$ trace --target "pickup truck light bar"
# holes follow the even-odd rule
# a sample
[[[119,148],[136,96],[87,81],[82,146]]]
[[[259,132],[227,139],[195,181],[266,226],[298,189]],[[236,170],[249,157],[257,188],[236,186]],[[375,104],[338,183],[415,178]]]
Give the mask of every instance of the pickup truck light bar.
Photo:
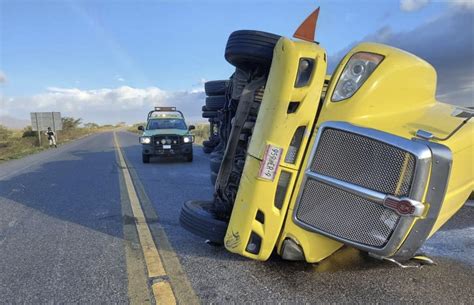
[[[160,112],[175,112],[179,114],[181,118],[184,118],[184,116],[182,112],[176,109],[178,108],[174,107],[165,107],[157,106],[153,108],[155,109],[153,110],[152,110],[148,113],[148,117],[146,118],[150,119],[152,117],[153,113]]]
[[[163,107],[159,106],[161,107],[154,107],[155,111],[176,111],[176,107]]]

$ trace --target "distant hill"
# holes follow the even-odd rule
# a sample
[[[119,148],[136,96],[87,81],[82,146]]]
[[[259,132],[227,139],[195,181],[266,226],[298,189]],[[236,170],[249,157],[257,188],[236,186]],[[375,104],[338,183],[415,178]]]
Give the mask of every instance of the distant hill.
[[[8,128],[13,129],[22,129],[27,126],[30,125],[30,121],[28,120],[20,119],[9,116],[0,116],[0,125],[2,125]]]

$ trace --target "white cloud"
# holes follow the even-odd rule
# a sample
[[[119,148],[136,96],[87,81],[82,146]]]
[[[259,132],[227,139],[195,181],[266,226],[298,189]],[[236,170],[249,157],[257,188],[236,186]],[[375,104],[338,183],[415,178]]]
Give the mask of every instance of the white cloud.
[[[472,0],[449,0],[450,3],[454,6],[459,7],[465,9],[474,9],[474,1]]]
[[[115,79],[120,82],[125,82],[125,79],[119,75],[117,75],[116,74]]]
[[[410,12],[419,10],[429,4],[430,1],[428,0],[401,0],[400,3],[400,9],[404,11]]]
[[[183,111],[189,121],[203,120],[201,116],[201,108],[204,103],[205,94],[202,90],[180,91],[167,91],[156,87],[142,88],[135,88],[127,86],[122,86],[117,88],[107,88],[91,90],[83,90],[76,88],[65,88],[49,87],[46,92],[31,96],[4,98],[2,102],[6,114],[16,117],[28,118],[29,112],[38,111],[61,111],[63,116],[82,117],[84,122],[111,123],[122,121],[129,123],[144,121],[148,112],[155,106],[174,106]]]
[[[437,96],[440,100],[454,104],[466,106],[474,106],[474,10],[461,9],[457,7],[446,12],[438,18],[425,23],[409,31],[403,32],[394,32],[391,28],[386,26],[360,40],[363,41],[381,42],[410,52],[426,60],[436,68],[438,76]],[[329,63],[331,68],[334,68],[338,61],[355,45],[360,42],[353,42],[347,47],[330,57]]]
[[[0,83],[5,83],[7,80],[6,76],[4,72],[0,70]]]

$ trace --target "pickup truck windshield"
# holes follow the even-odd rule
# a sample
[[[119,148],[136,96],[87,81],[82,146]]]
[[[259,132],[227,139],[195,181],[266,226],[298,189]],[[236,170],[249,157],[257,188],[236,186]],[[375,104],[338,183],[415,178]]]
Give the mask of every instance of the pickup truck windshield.
[[[186,126],[184,122],[184,120],[178,119],[154,119],[149,121],[147,126],[147,130],[166,129],[179,129],[186,130]]]

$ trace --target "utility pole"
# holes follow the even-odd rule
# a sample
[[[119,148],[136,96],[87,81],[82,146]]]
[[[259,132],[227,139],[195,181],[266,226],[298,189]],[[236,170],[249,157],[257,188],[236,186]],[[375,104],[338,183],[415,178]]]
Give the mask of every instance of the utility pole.
[[[35,113],[36,123],[38,137],[38,141],[40,148],[42,145],[41,136],[41,132],[39,128],[39,124],[38,120],[37,113]]]
[[[55,134],[55,139],[57,143],[58,141],[58,139],[56,127],[54,116],[54,112],[51,112],[53,125],[53,130]]]

